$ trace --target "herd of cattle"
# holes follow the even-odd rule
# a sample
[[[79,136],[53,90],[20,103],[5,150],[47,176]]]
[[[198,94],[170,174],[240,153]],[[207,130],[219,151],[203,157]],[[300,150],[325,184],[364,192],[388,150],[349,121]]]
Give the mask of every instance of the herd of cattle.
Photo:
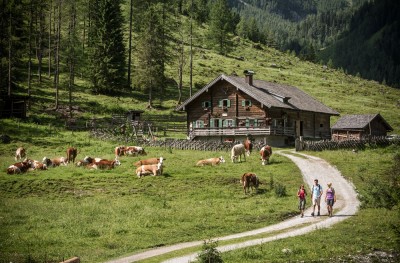
[[[16,163],[10,165],[7,169],[7,174],[18,174],[26,172],[30,170],[46,170],[50,167],[54,167],[62,165],[65,166],[72,163],[78,166],[85,167],[89,169],[112,169],[121,164],[119,160],[120,156],[143,156],[148,155],[143,147],[135,146],[117,146],[115,149],[115,160],[110,160],[99,158],[94,158],[87,156],[82,160],[75,162],[78,151],[76,147],[68,147],[66,151],[66,157],[50,158],[44,157],[42,161],[39,161],[26,158],[26,151],[23,147],[19,147],[16,151],[15,156]],[[166,158],[160,157],[140,160],[133,164],[136,166],[135,174],[140,178],[146,175],[151,175],[155,176],[163,174],[163,162]],[[252,144],[250,140],[246,140],[233,146],[231,152],[231,159],[233,163],[241,162],[242,155],[245,161],[247,156],[250,156],[252,149]],[[245,194],[250,191],[250,187],[257,189],[259,185],[259,179],[255,173],[247,172],[242,175],[240,180]],[[208,165],[215,166],[226,161],[221,155],[220,157],[199,160],[195,166],[203,166]],[[270,156],[272,155],[272,149],[268,144],[259,151],[262,165],[268,164]]]

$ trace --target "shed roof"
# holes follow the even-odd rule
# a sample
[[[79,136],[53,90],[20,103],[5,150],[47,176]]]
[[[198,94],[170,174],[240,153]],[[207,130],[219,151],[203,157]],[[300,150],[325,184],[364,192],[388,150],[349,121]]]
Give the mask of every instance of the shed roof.
[[[339,113],[323,104],[296,87],[270,82],[259,80],[253,80],[253,85],[249,85],[244,78],[236,76],[227,76],[223,74],[216,78],[189,98],[179,106],[178,105],[177,110],[182,110],[199,96],[219,81],[226,81],[259,102],[264,106],[270,108],[278,108],[314,112],[323,113],[331,115],[339,115]]]
[[[386,128],[387,131],[393,131],[393,129],[385,120],[380,114],[355,114],[353,115],[346,115],[340,118],[332,127],[333,130],[337,130],[356,129],[362,129],[367,128],[367,127],[374,119],[378,118],[383,124]]]

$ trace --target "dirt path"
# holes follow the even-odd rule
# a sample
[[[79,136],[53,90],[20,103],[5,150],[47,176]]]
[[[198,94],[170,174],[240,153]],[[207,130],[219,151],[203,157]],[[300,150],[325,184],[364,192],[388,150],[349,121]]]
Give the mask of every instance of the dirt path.
[[[325,189],[328,182],[332,182],[336,192],[337,197],[337,201],[334,208],[334,217],[326,217],[327,211],[325,205],[321,203],[321,217],[311,217],[311,208],[305,211],[305,217],[301,218],[297,216],[277,224],[263,228],[213,239],[217,241],[223,241],[265,233],[270,233],[274,231],[284,231],[279,234],[266,238],[260,238],[247,241],[218,247],[219,251],[224,252],[245,247],[257,245],[279,239],[305,234],[317,229],[329,227],[354,215],[358,211],[359,203],[356,192],[352,184],[345,180],[337,169],[322,159],[304,154],[286,154],[280,151],[276,153],[289,158],[298,166],[302,173],[305,184],[312,186],[314,178],[318,179],[321,185]],[[204,241],[194,241],[153,249],[126,257],[106,262],[108,263],[126,263],[133,262],[160,255],[170,252],[186,248],[202,245]],[[198,252],[192,254],[170,259],[164,262],[183,263],[191,262],[196,259]]]

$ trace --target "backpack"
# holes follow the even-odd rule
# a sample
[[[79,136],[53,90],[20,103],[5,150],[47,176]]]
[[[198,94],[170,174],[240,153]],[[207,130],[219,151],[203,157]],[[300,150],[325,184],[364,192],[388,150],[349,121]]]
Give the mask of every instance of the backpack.
[[[321,193],[321,186],[322,185],[318,184],[319,190]],[[314,186],[313,184],[312,191],[313,193],[314,191]]]

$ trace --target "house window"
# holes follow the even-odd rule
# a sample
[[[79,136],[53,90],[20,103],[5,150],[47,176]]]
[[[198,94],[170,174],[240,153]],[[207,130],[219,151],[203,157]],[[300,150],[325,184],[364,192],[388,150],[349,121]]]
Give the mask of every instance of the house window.
[[[257,127],[258,121],[257,119],[246,119],[246,127]]]
[[[204,109],[208,109],[211,108],[211,101],[204,101],[202,102],[202,106]]]
[[[251,100],[242,100],[242,107],[246,107],[247,108],[251,106],[252,105]]]
[[[219,103],[219,107],[223,108],[226,109],[224,108],[229,108],[231,105],[231,103],[229,99],[222,99],[224,100],[220,100]]]
[[[235,125],[235,121],[232,119],[224,119],[222,125],[223,123],[223,127],[234,127]]]
[[[320,123],[320,128],[323,128],[324,127],[323,123]]]
[[[198,120],[194,122],[194,128],[204,128],[204,121],[202,120]]]

